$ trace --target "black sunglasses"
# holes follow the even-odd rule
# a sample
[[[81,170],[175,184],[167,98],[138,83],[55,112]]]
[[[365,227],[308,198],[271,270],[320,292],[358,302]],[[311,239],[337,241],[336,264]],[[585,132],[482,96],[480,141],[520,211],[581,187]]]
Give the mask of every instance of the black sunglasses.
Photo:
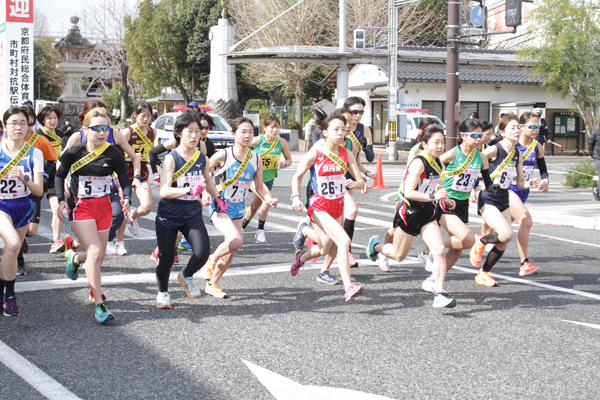
[[[31,127],[35,126],[35,122],[31,122],[27,124],[29,126],[27,127]]]
[[[350,113],[353,115],[362,115],[364,114],[364,110],[350,110]]]
[[[89,126],[88,128],[96,132],[106,131],[106,132],[110,131],[110,126],[108,125],[97,125],[95,126]]]

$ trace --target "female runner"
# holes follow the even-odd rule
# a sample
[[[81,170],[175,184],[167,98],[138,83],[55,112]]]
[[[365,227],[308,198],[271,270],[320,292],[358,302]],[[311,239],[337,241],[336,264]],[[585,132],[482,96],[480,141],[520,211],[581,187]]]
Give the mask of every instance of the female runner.
[[[437,203],[436,218],[439,224],[449,233],[449,237],[444,239],[444,244],[448,251],[446,255],[446,272],[452,268],[462,253],[463,249],[470,249],[475,242],[474,233],[468,228],[469,206],[469,196],[477,181],[481,172],[485,183],[488,188],[492,183],[489,173],[489,165],[486,157],[482,157],[478,149],[481,144],[482,133],[481,124],[477,119],[468,119],[459,124],[460,144],[440,156],[440,161],[446,166],[445,170],[443,187],[447,190],[448,198],[454,201],[455,207],[450,210],[443,198]],[[422,286],[424,290],[430,291],[434,290],[435,281],[433,275],[424,281]]]
[[[483,252],[483,247],[489,243],[493,243],[494,247],[490,251],[484,263],[475,278],[477,284],[490,287],[497,286],[497,282],[488,273],[502,256],[508,244],[513,237],[511,222],[509,192],[508,188],[515,177],[518,188],[525,189],[531,187],[537,187],[537,179],[526,181],[523,172],[523,158],[515,146],[520,134],[520,126],[516,116],[511,113],[501,120],[499,126],[499,134],[502,139],[492,146],[488,147],[483,153],[488,159],[492,177],[494,184],[491,188],[481,191],[478,197],[478,212],[493,232],[489,233],[477,240],[471,251],[471,263],[478,268],[481,264],[481,255],[478,261],[474,256],[475,249],[479,248]]]
[[[85,142],[69,148],[60,156],[60,164],[55,181],[56,187],[64,187],[64,181],[70,171],[71,177],[70,194],[66,202],[62,190],[59,194],[59,216],[63,219],[63,211],[68,208],[71,228],[84,248],[85,253],[76,253],[69,248],[65,253],[67,262],[66,275],[73,280],[78,279],[78,269],[81,264],[85,263],[85,270],[92,292],[95,308],[95,315],[97,323],[104,323],[114,319],[114,315],[105,307],[101,290],[101,265],[104,259],[112,217],[112,210],[110,198],[112,175],[117,174],[124,196],[123,211],[126,215],[130,210],[132,188],[127,175],[125,160],[121,151],[105,142],[110,130],[105,108],[92,108],[85,116],[83,122],[86,138]]]
[[[304,207],[300,199],[299,191],[303,175],[310,169],[311,173],[311,182],[314,194],[311,198],[307,209],[307,213],[313,223],[320,228],[321,232],[319,243],[303,254],[301,250],[296,251],[295,260],[291,268],[291,274],[295,277],[305,262],[312,258],[327,255],[334,259],[337,253],[338,265],[345,289],[345,301],[352,301],[364,292],[364,286],[352,284],[350,275],[349,254],[351,240],[341,224],[344,212],[344,201],[347,188],[364,188],[365,183],[361,176],[355,157],[346,150],[342,145],[345,141],[346,134],[345,130],[346,120],[343,115],[334,115],[323,120],[318,117],[317,121],[323,132],[324,142],[316,143],[302,160],[292,181],[292,206],[295,211],[303,211]],[[347,179],[345,174],[349,169],[356,180]]]
[[[57,166],[57,162],[48,160],[45,169],[48,176],[44,186],[52,211],[52,220],[51,224],[53,233],[53,242],[49,252],[54,254],[64,251],[64,243],[60,238],[62,227],[62,219],[58,215],[58,208],[57,191],[53,184]],[[61,130],[57,128],[58,121],[62,114],[61,110],[57,106],[50,105],[42,108],[37,114],[37,118],[42,127],[36,131],[37,133],[49,140],[57,155],[60,156],[62,149],[62,138],[64,134]],[[58,191],[64,190],[60,187]]]
[[[523,169],[525,182],[531,180],[536,163],[539,167],[541,180],[537,189],[541,192],[546,192],[549,188],[549,177],[544,155],[544,146],[535,139],[539,133],[540,125],[538,114],[527,112],[520,116],[521,132],[518,144],[518,149],[523,156]],[[525,206],[530,190],[528,189],[520,189],[513,181],[509,187],[510,209],[511,219],[519,222],[519,228],[517,236],[517,243],[521,261],[519,275],[523,276],[535,274],[540,272],[540,267],[532,264],[528,259],[529,236],[533,223],[531,215]]]
[[[272,190],[274,181],[278,174],[277,169],[283,169],[292,165],[292,160],[287,141],[279,137],[280,121],[276,116],[269,114],[265,118],[263,122],[263,130],[264,134],[254,138],[251,145],[262,160],[263,168],[263,182],[269,190]],[[260,210],[259,214],[258,229],[255,236],[256,243],[265,243],[266,241],[264,230],[267,216],[269,211],[270,205],[258,196],[254,195],[249,207],[246,211],[242,223],[242,229],[245,230],[247,226],[254,216]],[[283,153],[284,160],[280,160]]]
[[[396,213],[394,220],[394,233],[392,241],[382,244],[377,236],[370,237],[366,252],[370,260],[375,261],[380,252],[386,256],[402,262],[410,250],[414,237],[420,234],[434,258],[433,265],[433,276],[435,283],[433,288],[434,296],[433,307],[455,307],[457,302],[444,291],[444,284],[446,272],[445,248],[441,230],[435,218],[435,202],[444,200],[448,209],[454,209],[454,200],[447,199],[447,190],[440,185],[443,167],[438,157],[444,152],[444,136],[443,131],[438,125],[433,125],[426,128],[421,135],[421,147],[424,151],[413,159],[406,172],[403,187],[403,203]]]
[[[43,196],[43,156],[41,151],[23,140],[27,134],[28,120],[27,111],[22,107],[11,107],[4,113],[3,120],[6,130],[0,149],[0,236],[4,242],[4,250],[0,266],[0,311],[6,316],[16,316],[20,314],[15,295],[15,284],[17,268],[17,257],[24,239],[29,221],[33,215],[34,207],[32,195]]]
[[[191,298],[198,298],[201,294],[193,279],[193,275],[205,264],[210,253],[210,241],[202,216],[202,205],[209,205],[210,199],[207,195],[203,197],[201,206],[199,199],[205,188],[215,198],[216,202],[220,202],[218,193],[210,175],[206,156],[196,148],[201,140],[200,120],[195,112],[183,112],[177,119],[174,126],[174,135],[178,146],[166,156],[163,164],[160,194],[161,198],[158,207],[156,219],[156,230],[159,253],[159,262],[156,269],[156,274],[158,283],[157,308],[171,309],[171,298],[168,292],[168,284],[171,268],[174,261],[176,241],[179,233],[183,233],[191,245],[193,253],[186,267],[178,275],[178,280],[185,289],[187,296]],[[226,210],[226,203],[221,203],[221,209]]]
[[[53,168],[58,157],[54,149],[50,143],[46,138],[35,133],[33,128],[36,122],[36,114],[32,107],[22,107],[27,111],[28,119],[28,127],[25,141],[42,151],[44,159],[44,167],[48,166]],[[27,237],[35,237],[38,232],[41,209],[41,197],[33,195],[32,199],[34,203],[34,213],[28,225],[27,233],[20,250],[17,259],[18,262],[17,275],[26,275],[27,272],[25,266],[24,258],[23,254],[28,252],[29,247]]]
[[[225,211],[218,202],[213,198],[211,219],[215,227],[225,236],[224,240],[210,256],[201,271],[203,277],[208,281],[205,289],[206,293],[218,298],[225,298],[229,296],[219,288],[217,284],[232,262],[234,255],[241,247],[243,243],[241,231],[245,205],[245,197],[253,182],[258,195],[272,207],[277,207],[277,201],[263,183],[262,174],[263,166],[258,161],[258,156],[249,148],[254,136],[254,128],[252,123],[248,118],[238,117],[232,123],[232,131],[235,141],[234,146],[219,151],[210,159],[209,168],[216,168],[214,174],[217,187],[221,197],[228,205]]]
[[[121,198],[117,181],[113,180],[112,190],[110,197],[112,209],[112,219],[106,251],[106,255],[113,255],[117,254],[122,256],[127,254],[124,243],[124,231],[118,232],[125,220],[125,216],[122,210]],[[113,146],[118,146],[119,150],[124,151],[131,155],[135,152],[125,137],[118,131],[113,130],[112,126],[105,141]],[[85,103],[83,112],[79,114],[79,120],[83,125],[83,120],[88,111],[97,107],[106,108],[105,104],[98,100],[90,100]],[[86,141],[83,127],[78,134],[72,134],[69,139],[65,148],[71,147]],[[66,248],[76,251],[80,244],[68,234],[64,240]],[[134,175],[139,175],[141,168],[141,163],[138,157],[132,159],[134,167]],[[134,179],[131,186],[137,186],[141,184],[138,179]],[[110,118],[107,111],[107,116],[110,125]],[[116,236],[116,242],[112,243]]]
[[[136,154],[126,154],[128,176],[134,187],[136,195],[140,202],[140,206],[133,210],[126,216],[129,222],[129,229],[131,234],[135,236],[139,233],[139,227],[138,218],[149,214],[152,210],[152,194],[148,180],[149,178],[148,161],[149,153],[154,146],[155,132],[149,125],[152,117],[152,108],[148,102],[140,102],[135,106],[134,116],[136,123],[129,127],[122,130],[122,134],[134,150]],[[141,162],[141,169],[139,175],[135,174],[134,166],[130,160],[137,156]],[[119,231],[119,235],[123,234],[126,224],[125,222]]]

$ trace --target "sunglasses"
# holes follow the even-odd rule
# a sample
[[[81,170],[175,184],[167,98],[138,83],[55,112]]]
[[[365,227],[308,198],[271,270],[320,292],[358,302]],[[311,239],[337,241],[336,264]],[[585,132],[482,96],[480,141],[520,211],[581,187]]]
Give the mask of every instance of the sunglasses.
[[[353,115],[362,115],[364,114],[364,110],[352,110],[349,112]]]
[[[200,126],[200,130],[210,130],[210,126]]]
[[[95,132],[99,132],[104,131],[109,132],[110,130],[110,126],[108,125],[98,125],[94,126],[89,126],[88,128]]]
[[[529,124],[527,125],[525,124],[520,126],[525,127],[526,127],[532,130],[536,130],[540,128],[542,126],[539,124]]]
[[[460,132],[460,134],[468,135],[469,136],[474,139],[477,139],[482,138],[483,134],[483,133],[464,132]]]
[[[35,126],[35,122],[31,122],[27,124],[28,127],[32,127]]]

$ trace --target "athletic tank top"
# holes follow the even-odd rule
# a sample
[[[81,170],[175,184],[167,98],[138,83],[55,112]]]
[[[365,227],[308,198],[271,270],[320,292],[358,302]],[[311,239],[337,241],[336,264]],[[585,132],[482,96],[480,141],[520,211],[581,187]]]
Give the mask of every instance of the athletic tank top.
[[[129,143],[133,149],[137,153],[142,153],[141,163],[142,167],[146,166],[148,161],[149,152],[154,147],[146,144],[142,138],[134,131],[134,125],[128,127],[130,132]],[[147,137],[153,144],[155,137],[154,130],[150,127],[148,127]],[[132,157],[129,155],[125,154],[125,157]]]
[[[441,179],[440,175],[427,160],[424,155],[419,154],[411,161],[411,165],[415,159],[421,159],[425,167],[424,172],[420,175],[419,180],[415,189],[420,193],[423,193],[429,195],[433,194],[435,191],[437,186]],[[441,172],[443,167],[438,157],[434,161],[438,166]],[[409,168],[407,168],[404,178],[404,181],[406,181],[409,172]],[[420,203],[430,203],[428,202],[422,202],[410,200],[412,206],[412,202]]]
[[[476,149],[475,157],[474,158],[466,169],[460,174],[453,177],[446,177],[443,186],[448,192],[448,197],[452,199],[461,200],[465,200],[469,198],[472,189],[477,181],[478,176],[482,168],[482,161],[480,152]],[[446,171],[449,172],[455,171],[461,168],[468,158],[468,155],[464,154],[458,145],[454,149],[455,156],[452,162],[446,166]]]
[[[326,199],[332,200],[340,198],[344,196],[346,192],[345,182],[346,177],[342,168],[336,163],[325,155],[324,153],[317,149],[316,152],[317,153],[314,165],[310,168],[312,189],[315,194]],[[340,147],[338,157],[348,165],[348,155],[349,151],[346,148]]]
[[[108,138],[107,136],[106,142],[113,146],[117,146],[116,145],[113,135],[113,130],[111,127],[109,130]],[[83,143],[87,141],[87,140],[85,137],[85,135],[84,130],[81,130],[80,133],[81,136],[80,143]]]
[[[525,181],[529,181],[534,171],[537,159],[538,153],[538,147],[537,143],[535,149],[531,152],[527,158],[523,160],[523,169]],[[528,146],[524,146],[517,142],[516,148],[524,155],[527,150]],[[516,180],[517,179],[513,179],[511,185],[517,185]]]
[[[206,158],[204,154],[201,153],[198,159],[187,172],[176,181],[172,182],[171,187],[182,188],[192,187],[199,184],[205,185],[204,173],[206,162]],[[187,162],[175,149],[168,154],[175,160],[175,166],[174,173],[183,167]],[[181,201],[197,201],[200,196],[185,195],[175,199],[161,199],[161,201],[176,203],[181,203]]]
[[[278,164],[282,151],[282,146],[280,140],[278,143],[270,153],[263,158],[261,157],[263,165],[263,181],[268,182],[274,180],[277,176],[277,172]],[[269,143],[265,140],[264,135],[260,135],[258,145],[253,149],[260,157],[260,154],[264,153],[270,149],[272,143]]]
[[[9,172],[4,178],[0,180],[0,199],[7,200],[20,198],[29,196],[31,193],[24,183],[23,183]],[[38,172],[43,172],[42,164],[43,162],[43,157],[40,150],[32,146],[18,164],[16,165],[23,170],[24,174],[33,180],[33,175],[35,171],[34,158],[34,152],[39,152],[40,168]],[[19,152],[12,153],[8,153],[5,142],[0,145],[0,170],[4,168]]]
[[[500,174],[494,178],[493,183],[499,185],[503,189],[508,189],[512,181],[517,175],[517,165],[519,157],[519,151],[515,151],[512,159]],[[493,145],[497,147],[497,156],[495,160],[489,162],[489,166],[490,174],[492,174],[496,169],[508,156],[508,153],[504,150],[500,141]]]
[[[221,192],[221,194],[224,198],[232,203],[237,203],[244,202],[247,193],[254,179],[254,176],[257,170],[258,155],[252,151],[251,159],[243,172],[240,176],[237,181]],[[234,177],[243,162],[236,159],[233,153],[233,147],[229,147],[225,149],[226,156],[225,162],[222,167],[217,167],[214,174],[215,180],[215,184],[218,185]]]

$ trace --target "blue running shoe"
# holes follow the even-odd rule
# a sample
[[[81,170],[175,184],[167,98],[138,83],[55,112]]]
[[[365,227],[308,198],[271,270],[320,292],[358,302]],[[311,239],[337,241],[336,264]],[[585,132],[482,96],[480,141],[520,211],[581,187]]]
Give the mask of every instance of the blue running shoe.
[[[457,304],[454,298],[451,297],[446,294],[442,293],[437,293],[434,298],[433,305],[434,308],[452,308],[456,306]]]
[[[303,229],[307,226],[306,222],[302,222],[297,226],[297,231],[294,237],[293,243],[296,250],[298,251],[302,251],[303,249],[306,236],[303,232]]]
[[[378,236],[372,236],[369,240],[368,245],[366,249],[366,254],[369,259],[374,262],[378,261],[377,260],[377,255],[378,253],[374,249],[376,245],[380,243]]]
[[[95,307],[95,313],[96,321],[101,324],[103,324],[110,321],[115,319],[115,318],[112,312],[108,311],[103,303],[100,304],[96,306]]]
[[[333,277],[330,273],[329,271],[324,271],[319,273],[316,279],[319,282],[325,283],[329,285],[333,285],[338,284],[338,280]]]
[[[66,275],[72,280],[77,280],[78,278],[78,271],[79,265],[78,265],[74,262],[74,258],[77,253],[72,250],[68,249],[64,254],[65,259],[67,260]]]
[[[178,249],[183,250],[192,251],[192,248],[189,242],[182,236],[182,237],[177,247]]]

